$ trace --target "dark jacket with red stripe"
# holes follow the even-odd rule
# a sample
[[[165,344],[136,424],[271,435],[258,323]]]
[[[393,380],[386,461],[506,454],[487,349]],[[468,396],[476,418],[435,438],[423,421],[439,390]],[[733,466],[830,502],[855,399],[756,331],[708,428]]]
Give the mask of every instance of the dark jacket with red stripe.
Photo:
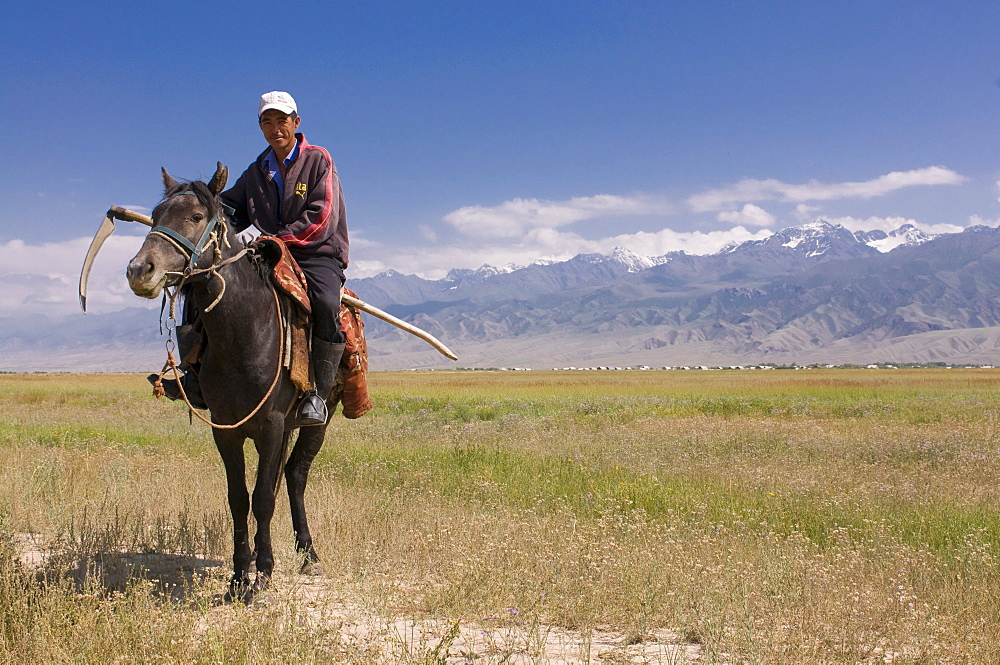
[[[253,225],[263,233],[276,236],[285,242],[293,256],[330,256],[339,260],[345,269],[348,263],[349,242],[344,197],[334,162],[326,149],[308,144],[303,134],[296,133],[299,144],[299,155],[287,170],[283,192],[278,192],[278,185],[265,168],[265,159],[271,148],[266,149],[246,170],[231,188],[221,194],[221,200],[235,210],[233,217],[235,230],[241,231]]]

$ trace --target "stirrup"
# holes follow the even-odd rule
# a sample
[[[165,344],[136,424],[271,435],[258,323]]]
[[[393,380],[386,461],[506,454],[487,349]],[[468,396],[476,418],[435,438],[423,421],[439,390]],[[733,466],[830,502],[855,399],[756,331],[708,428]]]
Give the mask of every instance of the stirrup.
[[[327,423],[329,416],[326,402],[315,393],[311,391],[304,396],[300,402],[295,419],[293,422],[293,427],[301,427],[323,425]]]

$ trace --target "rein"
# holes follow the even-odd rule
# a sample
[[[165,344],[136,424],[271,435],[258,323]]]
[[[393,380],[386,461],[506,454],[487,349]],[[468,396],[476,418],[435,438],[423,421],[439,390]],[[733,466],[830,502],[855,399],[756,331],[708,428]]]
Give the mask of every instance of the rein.
[[[172,334],[176,324],[175,303],[179,290],[170,296],[169,320],[174,324],[169,329],[167,361],[161,370],[154,386],[154,395],[158,397],[165,395],[161,382],[164,375],[171,370],[185,404],[189,407],[189,412],[214,429],[234,429],[243,425],[256,415],[272,394],[280,378],[285,352],[284,347],[285,337],[284,324],[281,312],[280,302],[276,289],[271,285],[271,291],[274,298],[278,316],[279,330],[279,343],[278,362],[274,378],[269,388],[256,407],[240,421],[228,425],[218,424],[205,417],[191,404],[183,386],[179,370],[173,352],[169,345],[173,343]]]
[[[280,379],[285,353],[285,332],[279,296],[273,284],[269,284],[275,303],[278,321],[279,346],[276,372],[269,388],[257,406],[239,422],[228,425],[217,424],[206,418],[192,406],[180,380],[180,374],[173,351],[173,332],[176,327],[176,300],[184,284],[189,278],[205,274],[220,280],[222,286],[218,297],[202,312],[209,312],[221,301],[226,291],[225,277],[218,273],[219,269],[244,257],[248,251],[246,247],[224,260],[221,255],[222,245],[229,249],[226,222],[220,215],[216,215],[209,222],[197,245],[175,230],[164,226],[153,226],[148,235],[156,235],[165,239],[183,255],[188,257],[188,264],[183,272],[169,272],[165,274],[180,276],[180,282],[175,286],[172,294],[165,288],[164,298],[169,297],[170,304],[168,318],[168,332],[167,359],[154,385],[154,394],[158,397],[165,394],[162,385],[162,378],[171,369],[181,394],[190,412],[214,429],[234,429],[243,425],[257,414],[273,393]],[[207,268],[195,268],[195,265],[210,247],[214,248],[213,263]],[[170,197],[195,193],[189,190],[180,192]],[[231,209],[223,205],[225,211],[231,214]]]

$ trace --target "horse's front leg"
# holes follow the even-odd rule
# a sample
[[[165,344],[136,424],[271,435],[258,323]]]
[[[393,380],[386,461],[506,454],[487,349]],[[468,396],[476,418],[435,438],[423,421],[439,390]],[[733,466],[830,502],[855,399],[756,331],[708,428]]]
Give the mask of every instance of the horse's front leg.
[[[269,585],[273,570],[274,558],[272,546],[271,525],[275,504],[275,496],[281,469],[283,446],[285,440],[283,417],[262,428],[261,432],[254,439],[259,458],[257,474],[252,501],[252,509],[256,524],[255,546],[257,575],[251,592],[255,593],[265,590]]]
[[[296,550],[304,559],[299,573],[310,575],[321,575],[323,570],[314,547],[308,524],[304,500],[304,493],[311,464],[322,447],[327,425],[302,428],[284,470],[294,532]]]
[[[250,499],[245,480],[244,437],[227,430],[214,430],[214,439],[224,464],[227,478],[228,498],[233,524],[233,573],[226,596],[226,601],[246,600],[250,587],[248,571],[253,555],[249,546],[248,527],[248,516],[250,508]]]

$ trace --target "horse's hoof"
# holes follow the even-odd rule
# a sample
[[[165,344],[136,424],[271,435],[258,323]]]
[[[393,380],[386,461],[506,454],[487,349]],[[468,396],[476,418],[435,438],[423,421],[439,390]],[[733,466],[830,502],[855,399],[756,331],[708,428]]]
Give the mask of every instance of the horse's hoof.
[[[310,576],[321,576],[325,572],[321,564],[317,561],[313,561],[306,560],[303,563],[298,574]]]
[[[270,576],[262,573],[258,573],[251,589],[252,595],[256,597],[257,595],[262,593],[269,588],[271,579]]]
[[[252,585],[248,580],[243,580],[239,581],[231,581],[227,591],[223,597],[224,604],[240,604],[249,605],[253,600],[254,592],[256,584]]]
[[[223,597],[223,603],[227,605],[236,604],[250,605],[254,599],[254,591],[248,586],[238,590],[229,589]]]

